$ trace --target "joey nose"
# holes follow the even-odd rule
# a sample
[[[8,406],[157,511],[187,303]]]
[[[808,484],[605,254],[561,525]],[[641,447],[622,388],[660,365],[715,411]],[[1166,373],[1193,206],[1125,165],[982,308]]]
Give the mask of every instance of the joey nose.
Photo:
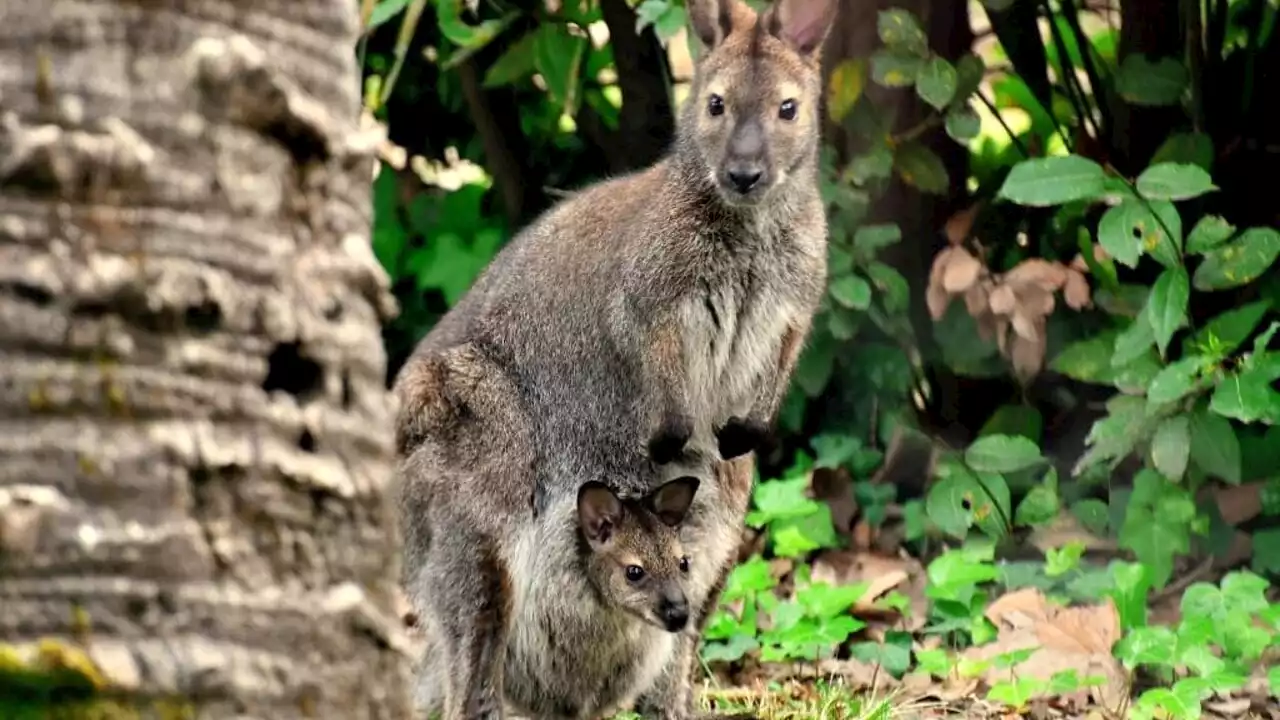
[[[683,629],[687,623],[689,614],[687,602],[682,598],[673,600],[665,598],[661,603],[659,609],[659,616],[668,632],[677,632]]]
[[[758,183],[762,175],[760,171],[752,169],[734,169],[727,172],[730,182],[739,193],[745,194],[751,191]]]

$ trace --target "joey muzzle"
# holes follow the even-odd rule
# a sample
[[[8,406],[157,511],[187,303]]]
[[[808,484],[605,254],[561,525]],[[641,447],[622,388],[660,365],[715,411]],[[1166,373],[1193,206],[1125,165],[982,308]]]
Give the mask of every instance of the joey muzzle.
[[[657,616],[667,631],[672,632],[680,632],[686,625],[689,618],[689,610],[687,601],[682,593],[664,596],[659,602],[657,609]]]

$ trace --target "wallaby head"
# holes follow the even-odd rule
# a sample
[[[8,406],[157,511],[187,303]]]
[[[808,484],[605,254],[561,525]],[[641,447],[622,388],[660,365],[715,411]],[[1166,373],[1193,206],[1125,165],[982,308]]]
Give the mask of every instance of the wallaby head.
[[[821,83],[820,50],[836,15],[837,0],[776,0],[770,8],[759,15],[741,0],[688,0],[689,14],[702,50],[680,128],[683,154],[694,154],[723,199],[732,206],[755,205],[816,163],[821,121]]]
[[[679,530],[699,484],[697,478],[683,477],[668,482],[639,500],[622,500],[604,483],[588,482],[579,489],[578,514],[581,532],[590,551],[586,563],[588,578],[607,604],[630,613],[651,624],[672,632],[683,630],[689,618],[690,608],[685,592],[690,560],[685,554],[679,539]]]

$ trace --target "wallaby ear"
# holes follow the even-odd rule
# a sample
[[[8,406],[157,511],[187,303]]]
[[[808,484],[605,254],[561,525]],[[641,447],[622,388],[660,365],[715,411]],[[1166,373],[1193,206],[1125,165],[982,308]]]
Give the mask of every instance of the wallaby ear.
[[[705,49],[710,49],[722,42],[732,29],[732,3],[739,0],[687,0],[686,6],[695,34]]]
[[[802,55],[808,56],[814,55],[824,42],[834,22],[838,7],[838,0],[776,0],[762,20],[771,33],[791,46]]]
[[[681,477],[666,483],[649,495],[648,504],[652,512],[665,524],[672,527],[678,526],[683,521],[701,481],[694,477]]]
[[[580,526],[591,545],[602,545],[608,542],[621,520],[623,509],[621,501],[609,487],[600,482],[590,481],[580,486],[577,503]]]

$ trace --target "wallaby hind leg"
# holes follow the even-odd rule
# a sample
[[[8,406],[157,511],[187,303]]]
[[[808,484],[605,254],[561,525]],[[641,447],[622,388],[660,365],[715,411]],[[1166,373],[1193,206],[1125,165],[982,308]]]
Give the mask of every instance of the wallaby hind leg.
[[[503,720],[502,668],[511,612],[512,592],[510,576],[496,549],[494,540],[466,530],[463,525],[454,525],[452,535],[435,546],[424,577],[436,626],[435,646],[445,663],[441,664],[429,658],[424,661],[422,681],[431,682],[430,672],[444,683],[441,720]]]

